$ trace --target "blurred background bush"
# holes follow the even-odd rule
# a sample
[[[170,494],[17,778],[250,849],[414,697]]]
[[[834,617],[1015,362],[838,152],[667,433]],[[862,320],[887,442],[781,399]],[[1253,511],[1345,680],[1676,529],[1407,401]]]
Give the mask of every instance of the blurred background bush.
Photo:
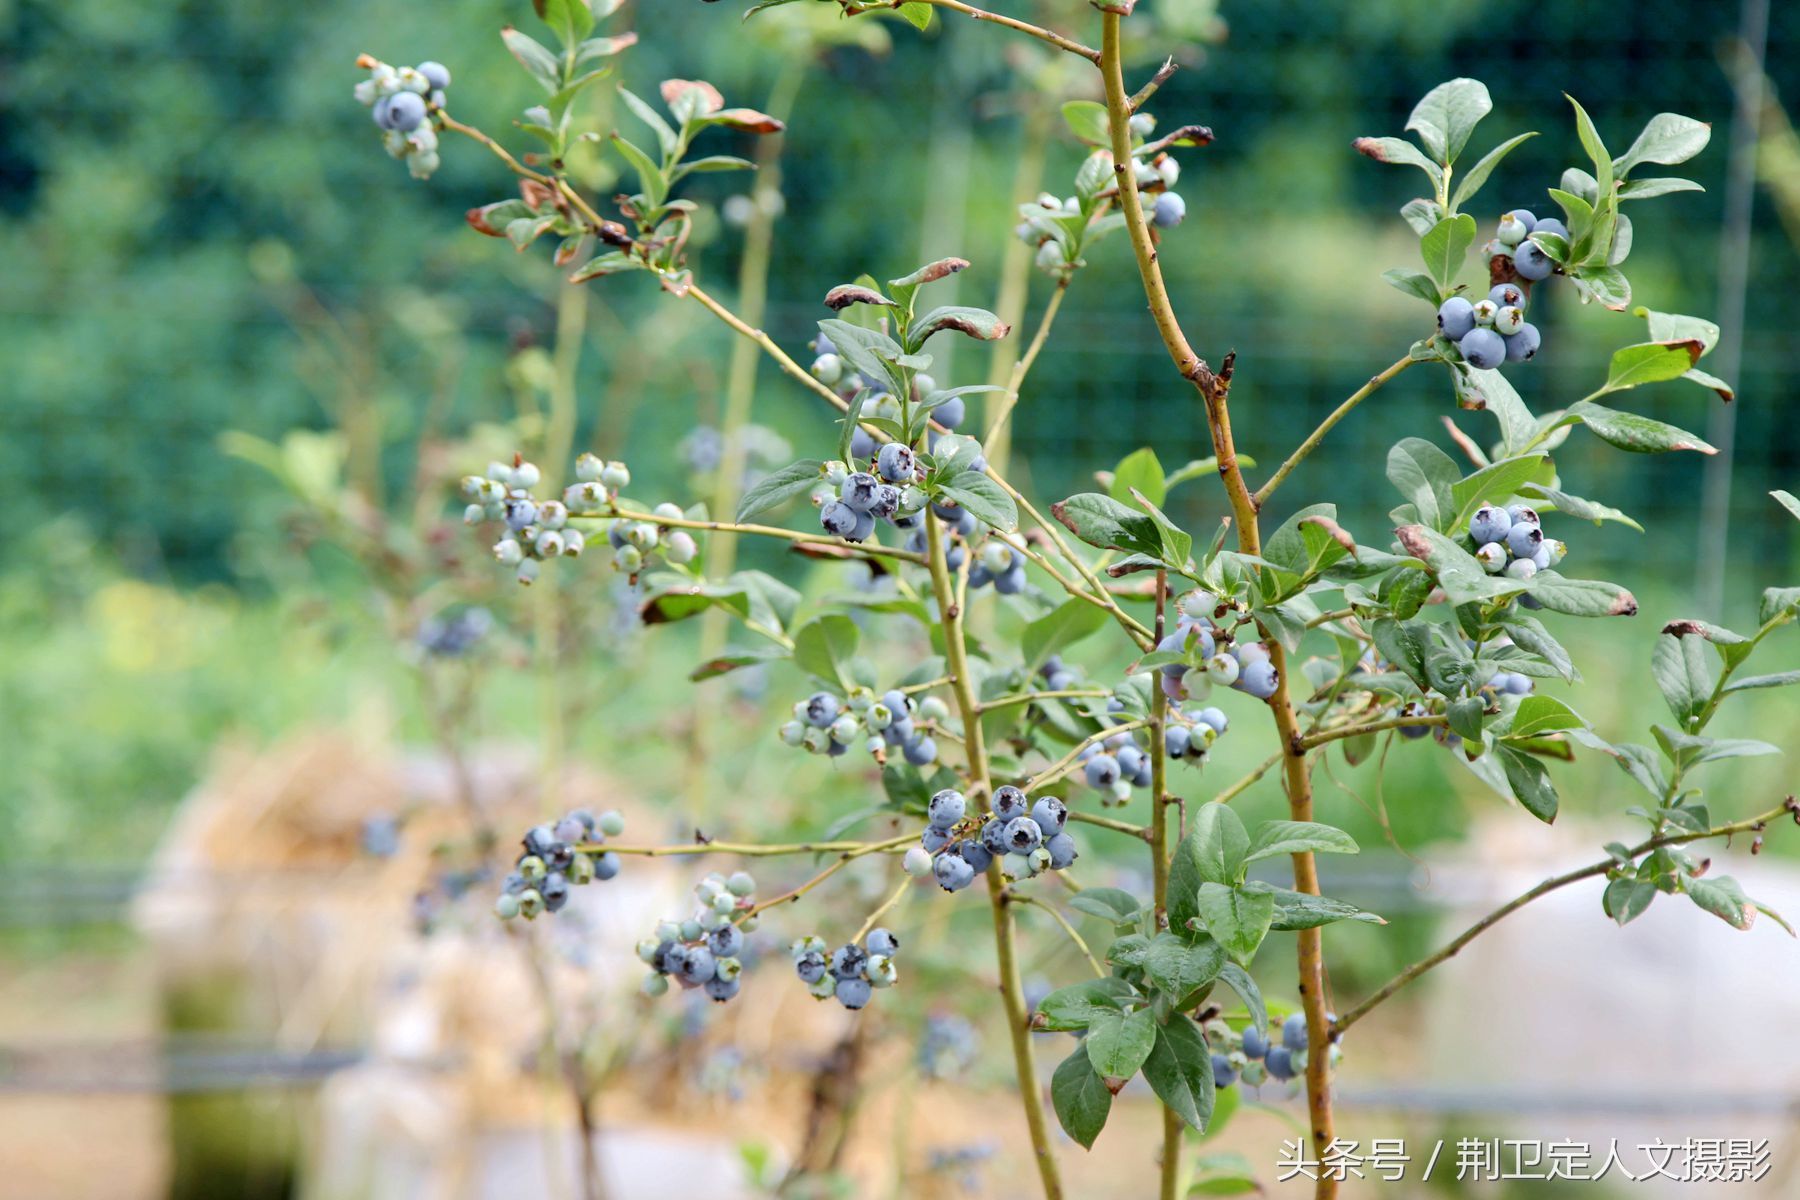
[[[499,135],[536,95],[494,36],[501,23],[530,24],[526,5],[487,0],[272,4],[0,1],[0,476],[12,481],[0,562],[0,918],[19,983],[0,986],[0,1039],[137,1036],[181,1021],[120,1014],[146,946],[120,923],[172,813],[227,743],[264,748],[325,725],[386,747],[512,744],[600,767],[635,803],[647,837],[706,822],[754,833],[813,829],[875,798],[871,781],[786,755],[768,734],[795,678],[688,686],[692,630],[641,637],[603,562],[568,571],[557,622],[484,572],[479,547],[434,528],[444,479],[542,434],[565,295],[542,257],[470,233],[461,212],[508,194],[498,165],[471,143],[449,141],[439,175],[420,185],[386,157],[350,92],[355,54],[450,64],[456,114]],[[1538,129],[1488,183],[1478,215],[1532,206],[1580,154],[1561,92],[1576,94],[1617,146],[1663,109],[1715,122],[1714,144],[1690,168],[1708,189],[1641,207],[1631,265],[1637,303],[1716,317],[1737,28],[1727,8],[1678,0],[1541,6],[1384,0],[1352,5],[1145,0],[1139,76],[1169,47],[1183,66],[1154,103],[1164,120],[1209,123],[1219,140],[1183,164],[1189,220],[1165,245],[1164,266],[1197,343],[1214,356],[1236,347],[1239,449],[1266,462],[1426,329],[1421,306],[1380,282],[1382,268],[1414,263],[1416,243],[1395,215],[1415,181],[1352,152],[1354,136],[1398,131],[1417,96],[1453,74],[1484,78],[1497,105],[1477,141]],[[1067,189],[1081,154],[1055,112],[1094,80],[970,22],[842,28],[806,3],[740,25],[728,4],[634,0],[621,17],[643,40],[620,59],[621,81],[644,95],[666,76],[706,78],[746,106],[798,88],[784,150],[765,327],[798,357],[830,285],[956,253],[976,264],[953,283],[967,303],[994,305],[1019,197]],[[1642,736],[1651,633],[1712,603],[1696,546],[1724,544],[1723,620],[1744,617],[1765,585],[1794,582],[1796,529],[1765,496],[1800,479],[1800,344],[1791,331],[1800,276],[1800,163],[1776,101],[1800,91],[1800,7],[1768,12],[1769,95],[1752,225],[1729,505],[1703,523],[1701,455],[1627,456],[1578,438],[1557,456],[1565,476],[1646,526],[1560,529],[1586,566],[1639,592],[1642,618],[1594,626],[1575,703],[1606,734]],[[1145,443],[1170,467],[1205,453],[1205,426],[1162,356],[1121,241],[1080,274],[1012,425],[1013,453],[1035,496],[1060,497]],[[629,275],[590,286],[580,313],[575,445],[630,460],[640,495],[691,501],[706,494],[676,445],[721,417],[730,341],[711,319]],[[1371,538],[1394,500],[1379,467],[1403,432],[1438,437],[1443,415],[1482,439],[1488,417],[1457,411],[1441,374],[1411,371],[1339,429],[1281,494],[1278,509],[1332,496],[1347,527]],[[1328,813],[1373,848],[1458,838],[1499,804],[1442,755],[1398,754],[1381,789],[1368,769],[1347,771]],[[1580,309],[1565,288],[1544,304],[1545,352],[1511,376],[1539,412],[1590,392],[1614,347],[1641,339],[1636,319]],[[452,721],[409,640],[424,616],[461,599],[489,603],[501,620],[468,712]],[[701,175],[690,192],[708,202],[694,250],[700,278],[730,301],[744,238],[716,207],[752,186],[748,175]],[[809,397],[762,370],[754,419],[810,456],[836,436]],[[1432,928],[1425,917],[1339,938],[1345,989],[1376,981]],[[1676,383],[1630,394],[1630,407],[1704,434],[1717,401]],[[1573,814],[1614,814],[1623,804],[1610,766],[1581,763],[1565,791]],[[1790,745],[1800,711],[1773,691],[1746,707],[1760,737]],[[287,445],[288,487],[220,439],[231,431]],[[1000,6],[1073,31],[1093,24],[1085,2],[1045,0]],[[69,970],[96,972],[98,1000],[47,1016],[40,989],[70,986]],[[1212,490],[1184,488],[1171,515],[1208,532],[1224,511]],[[959,384],[986,380],[987,348],[964,345],[935,371]],[[1729,793],[1765,797],[1785,776],[1772,759],[1734,773]],[[1208,770],[1218,786],[1262,757],[1245,737]],[[294,493],[312,487],[344,521],[295,520]],[[576,166],[598,195],[620,190],[610,159]],[[563,663],[548,711],[540,675],[569,646],[583,656]],[[597,88],[601,126],[634,120]],[[1409,868],[1370,855],[1366,884]],[[391,576],[369,545],[403,546]],[[793,571],[761,547],[744,560]],[[1049,290],[1034,273],[1030,313]]]

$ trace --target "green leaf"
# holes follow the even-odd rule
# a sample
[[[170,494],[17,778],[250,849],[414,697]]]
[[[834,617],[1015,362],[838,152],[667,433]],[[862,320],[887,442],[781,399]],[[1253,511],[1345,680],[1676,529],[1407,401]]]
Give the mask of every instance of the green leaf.
[[[1089,1150],[1106,1123],[1113,1095],[1089,1060],[1084,1046],[1077,1046],[1073,1053],[1055,1068],[1051,1083],[1052,1104],[1062,1129],[1077,1143]]]
[[[1422,525],[1407,525],[1395,531],[1404,552],[1426,562],[1451,605],[1490,601],[1526,590],[1529,584],[1509,577],[1489,575],[1478,560],[1454,541],[1438,531]]]
[[[1232,885],[1240,878],[1251,845],[1249,837],[1237,813],[1230,806],[1208,801],[1194,810],[1189,834],[1178,849],[1177,858],[1190,854],[1196,880]]]
[[[1462,267],[1468,251],[1474,242],[1477,228],[1473,217],[1465,213],[1447,217],[1421,237],[1421,254],[1429,274],[1445,290],[1451,286]]]
[[[1615,584],[1602,581],[1568,579],[1553,571],[1543,571],[1534,576],[1529,585],[1530,594],[1545,609],[1567,615],[1584,617],[1633,616],[1638,612],[1638,604],[1631,592]]]
[[[845,669],[856,652],[860,637],[859,629],[850,617],[840,614],[825,614],[811,620],[795,632],[793,656],[796,665],[821,680],[837,682],[848,688],[854,684]]]
[[[1705,651],[1705,638],[1698,636],[1684,636],[1666,631],[1656,639],[1652,662],[1653,677],[1671,712],[1682,727],[1686,728],[1710,701],[1715,686]]]
[[[1389,451],[1386,463],[1386,476],[1407,500],[1416,507],[1419,520],[1435,528],[1442,527],[1454,511],[1453,490],[1461,474],[1455,462],[1433,443],[1417,438],[1405,438]]]
[[[1012,327],[990,311],[966,306],[942,306],[927,313],[906,330],[910,346],[916,348],[937,332],[953,330],[979,340],[992,341],[1006,336]]]
[[[554,94],[561,85],[561,73],[560,62],[554,54],[535,39],[507,25],[501,29],[501,36],[506,47],[513,56],[548,93]]]
[[[1632,294],[1628,279],[1616,268],[1609,265],[1596,266],[1583,266],[1572,271],[1571,276],[1584,292],[1609,309],[1621,311],[1628,307]]]
[[[1293,931],[1318,927],[1344,920],[1385,926],[1385,918],[1343,901],[1288,889],[1270,887],[1265,890],[1274,900],[1274,913],[1270,928],[1276,931]]]
[[[1453,513],[1444,529],[1458,535],[1466,529],[1468,521],[1484,502],[1503,504],[1517,494],[1528,483],[1553,479],[1555,473],[1547,456],[1534,454],[1500,460],[1478,470],[1456,483],[1451,489]]]
[[[1622,927],[1642,914],[1659,893],[1653,882],[1628,877],[1624,877],[1610,881],[1603,892],[1602,900],[1604,912]]]
[[[665,156],[672,156],[678,147],[679,139],[675,131],[655,108],[621,84],[618,89],[620,95],[630,110],[654,132],[661,150]]]
[[[800,460],[769,474],[756,482],[744,495],[738,505],[734,519],[735,523],[741,523],[788,500],[811,492],[822,479],[823,464],[817,460]]]
[[[1017,527],[1018,516],[1016,506],[1010,495],[1002,489],[998,483],[984,473],[970,470],[962,472],[939,489],[941,495],[963,507],[984,523],[1002,532],[1013,532]]]
[[[1797,519],[1800,519],[1800,500],[1791,493],[1781,489],[1771,490],[1770,495],[1785,509]]]
[[[1623,179],[1639,164],[1645,162],[1672,165],[1687,161],[1701,152],[1710,140],[1710,125],[1678,114],[1665,112],[1657,114],[1646,125],[1625,153],[1612,162],[1612,170],[1617,177]]]
[[[1460,209],[1465,202],[1473,197],[1502,159],[1522,142],[1536,135],[1535,132],[1527,132],[1513,137],[1492,149],[1465,172],[1454,192],[1451,202],[1452,209]]]
[[[1107,111],[1105,105],[1093,101],[1075,100],[1064,103],[1061,109],[1065,122],[1076,138],[1091,145],[1102,147],[1110,147],[1110,134]]]
[[[932,6],[922,0],[906,0],[898,5],[899,14],[917,29],[923,31],[929,27],[932,16]]]
[[[668,181],[655,161],[645,152],[623,136],[613,133],[610,141],[632,167],[639,178],[641,191],[649,206],[653,208],[660,206],[668,193]]]
[[[1191,1127],[1204,1133],[1213,1111],[1215,1092],[1210,1050],[1198,1026],[1183,1013],[1171,1013],[1166,1024],[1156,1027],[1154,1045],[1143,1066],[1145,1078],[1159,1099]]]
[[[1087,1028],[1097,1016],[1106,1014],[1119,1015],[1124,1004],[1136,994],[1129,983],[1115,976],[1089,980],[1053,991],[1038,1004],[1034,1027],[1054,1031],[1072,1031]]]
[[[1156,1025],[1154,1013],[1146,1006],[1127,1013],[1109,1011],[1097,1014],[1090,1024],[1084,1042],[1089,1060],[1102,1077],[1114,1079],[1128,1079],[1137,1073],[1154,1046]]]
[[[1575,518],[1590,521],[1597,525],[1607,521],[1621,523],[1641,533],[1644,529],[1636,520],[1615,508],[1536,483],[1527,483],[1519,493],[1534,502],[1534,506],[1541,510],[1547,508]]]
[[[1225,961],[1225,952],[1221,945],[1211,937],[1199,937],[1191,943],[1169,933],[1162,933],[1152,940],[1142,964],[1148,978],[1178,1004],[1196,989],[1216,978]]]
[[[1200,886],[1196,900],[1199,917],[1210,934],[1241,964],[1247,964],[1256,952],[1272,923],[1275,906],[1274,897],[1267,893],[1207,881]]]
[[[1788,686],[1800,683],[1800,669],[1746,677],[1733,680],[1723,689],[1726,693]]]
[[[1111,922],[1117,926],[1131,922],[1143,906],[1137,898],[1123,889],[1107,887],[1087,887],[1070,899],[1070,907]]]
[[[1250,974],[1236,963],[1226,962],[1221,969],[1219,978],[1237,994],[1244,1004],[1256,1029],[1266,1037],[1268,1033],[1268,1018],[1265,1003],[1259,988]]]
[[[788,650],[771,646],[739,649],[725,652],[698,665],[690,671],[688,678],[692,682],[699,682],[718,677],[740,668],[768,663],[789,657]]]
[[[1664,313],[1640,306],[1633,312],[1647,321],[1649,335],[1656,342],[1698,341],[1701,345],[1701,355],[1709,353],[1718,342],[1721,332],[1717,324],[1707,319],[1685,315]]]
[[[1552,696],[1531,693],[1523,698],[1516,709],[1506,736],[1513,739],[1541,736],[1548,733],[1577,728],[1585,728],[1587,723],[1564,702]]]
[[[585,0],[534,0],[534,7],[540,17],[558,36],[563,45],[574,45],[594,27],[595,17]]]
[[[902,353],[900,346],[884,333],[866,328],[838,318],[819,321],[818,327],[825,333],[840,356],[858,371],[876,383],[877,388],[897,395],[901,391],[893,375],[891,360]]]
[[[1359,137],[1353,143],[1353,148],[1363,155],[1382,162],[1416,166],[1425,172],[1432,182],[1434,192],[1441,192],[1444,180],[1443,167],[1424,154],[1410,142],[1394,137]]]
[[[1022,632],[1020,645],[1024,669],[1034,675],[1049,657],[1094,634],[1107,625],[1109,619],[1106,610],[1084,601],[1069,599],[1043,617],[1028,624]]]
[[[1477,124],[1493,108],[1487,87],[1477,79],[1457,78],[1434,87],[1413,109],[1404,128],[1417,133],[1426,147],[1437,160],[1447,166],[1456,161]]]
[[[1269,820],[1260,825],[1251,840],[1245,861],[1252,862],[1266,858],[1309,851],[1354,854],[1360,852],[1357,843],[1347,832],[1323,823],[1282,820]]]
[[[1737,881],[1729,876],[1701,878],[1688,877],[1683,888],[1696,905],[1740,930],[1749,930],[1754,923],[1758,908],[1745,894]]]
[[[741,619],[749,616],[750,600],[745,588],[728,583],[717,584],[687,583],[650,592],[639,605],[640,619],[646,624],[670,623],[690,618],[716,606],[726,609]]]
[[[1383,279],[1398,290],[1418,298],[1435,307],[1439,305],[1442,299],[1442,293],[1437,284],[1431,277],[1423,273],[1406,271],[1398,268],[1390,268],[1382,273]]]
[[[1621,185],[1617,194],[1620,200],[1653,198],[1667,194],[1692,191],[1701,192],[1705,190],[1700,184],[1692,180],[1678,177],[1653,177],[1630,180]]]
[[[1691,368],[1705,348],[1699,340],[1680,340],[1665,342],[1653,342],[1624,347],[1613,354],[1603,392],[1614,392],[1652,383],[1678,378]]]
[[[1099,493],[1081,493],[1052,505],[1051,512],[1054,517],[1085,543],[1101,548],[1143,554],[1160,559],[1163,547],[1161,531],[1153,520],[1145,513]]]
[[[1598,198],[1595,203],[1597,209],[1611,202],[1614,175],[1611,158],[1591,119],[1583,107],[1572,96],[1564,94],[1575,111],[1578,137],[1595,166],[1596,194]],[[1571,230],[1579,240],[1582,235],[1582,231],[1571,226]]]
[[[1618,448],[1639,453],[1655,453],[1680,450],[1692,450],[1707,454],[1716,453],[1716,449],[1697,436],[1677,427],[1635,414],[1606,408],[1587,401],[1580,401],[1568,409],[1558,425],[1581,423],[1604,441]]]
[[[1153,449],[1145,446],[1126,456],[1115,469],[1109,491],[1113,499],[1125,504],[1132,504],[1132,490],[1143,494],[1152,505],[1162,506],[1167,494],[1167,484],[1163,469]]]
[[[1554,822],[1558,807],[1558,796],[1549,778],[1547,769],[1539,758],[1503,743],[1496,747],[1496,753],[1504,770],[1507,781],[1514,795],[1531,815],[1547,823]]]

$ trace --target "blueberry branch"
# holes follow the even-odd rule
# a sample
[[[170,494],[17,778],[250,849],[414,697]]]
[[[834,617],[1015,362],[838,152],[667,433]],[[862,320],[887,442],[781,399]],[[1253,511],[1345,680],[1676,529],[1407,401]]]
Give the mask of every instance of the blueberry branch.
[[[1012,17],[1006,16],[976,7],[958,0],[922,0],[922,2],[967,16],[978,21],[991,22],[1030,36],[1095,63],[1100,61],[1100,53],[1084,44],[1049,30]],[[887,7],[898,8],[907,0],[888,0]]]
[[[852,861],[865,855],[898,849],[916,841],[919,835],[916,831],[880,842],[857,843],[854,848],[844,850],[828,866],[793,890],[758,903],[747,911],[746,916],[756,916],[770,908],[798,900]]]
[[[1416,716],[1398,716],[1361,724],[1337,726],[1298,737],[1291,745],[1291,754],[1301,754],[1333,741],[1400,728],[1428,726],[1447,726],[1448,716],[1420,714]]]
[[[1120,12],[1103,10],[1103,48],[1101,66],[1119,202],[1152,316],[1173,364],[1195,388],[1204,407],[1220,473],[1231,505],[1240,551],[1258,557],[1261,550],[1257,506],[1245,482],[1235,451],[1228,406],[1232,360],[1229,354],[1216,373],[1193,349],[1182,329],[1169,296],[1139,194],[1133,165],[1130,103],[1123,80]],[[1321,1046],[1327,1034],[1321,933],[1317,928],[1297,932],[1298,982],[1310,1036]],[[1308,1059],[1306,1088],[1314,1155],[1322,1157],[1334,1137],[1327,1055],[1319,1054]],[[1268,702],[1284,749],[1300,739],[1296,716],[1287,692],[1288,673],[1285,647],[1273,637],[1267,642],[1280,685]],[[1284,770],[1291,819],[1310,822],[1313,808],[1309,767],[1304,755],[1286,755]],[[1319,895],[1316,867],[1311,851],[1292,855],[1296,891]],[[1337,1183],[1323,1172],[1315,1190],[1319,1200],[1333,1200]],[[1171,1199],[1174,1177],[1165,1171],[1163,1196]]]
[[[1336,1038],[1378,1005],[1420,976],[1454,956],[1473,939],[1509,915],[1536,899],[1570,884],[1603,874],[1619,861],[1610,855],[1599,862],[1547,879],[1483,917],[1439,950],[1402,971],[1362,1002],[1335,1020],[1331,1035]],[[1701,830],[1654,836],[1626,852],[1631,859],[1663,847],[1762,829],[1784,815],[1792,816],[1800,824],[1800,806],[1791,795],[1780,806],[1757,816]]]
[[[886,547],[876,543],[856,543],[815,533],[791,530],[773,526],[671,517],[619,507],[615,504],[601,513],[569,513],[570,522],[581,520],[627,519],[668,527],[769,537],[792,542],[799,546],[829,547],[854,557],[871,558],[890,558],[921,564],[925,562],[924,555],[903,549]]]
[[[850,943],[861,944],[876,924],[904,898],[914,883],[911,876],[903,875],[899,884],[886,900],[870,913],[859,929],[850,939]]]
[[[1104,698],[1111,695],[1110,691],[1103,689],[1064,689],[1022,693],[1000,697],[978,704],[977,712],[985,713],[999,709],[1051,699],[1092,698]]]
[[[1212,800],[1221,804],[1228,803],[1257,782],[1272,769],[1281,762],[1286,755],[1278,752],[1270,757],[1239,780],[1215,795]]]
[[[1158,933],[1169,928],[1167,897],[1170,867],[1167,845],[1168,806],[1164,801],[1166,789],[1166,757],[1165,724],[1168,701],[1164,688],[1152,688],[1149,733],[1152,770],[1151,793],[1152,820],[1149,835],[1152,863],[1152,893],[1155,928]],[[1161,1108],[1162,1140],[1159,1179],[1161,1197],[1171,1200],[1179,1194],[1179,1183],[1183,1122],[1171,1106],[1163,1104]],[[1167,570],[1159,569],[1155,576],[1155,644],[1160,645],[1165,635],[1168,582]]]
[[[578,851],[595,855],[607,852],[623,855],[661,857],[724,854],[745,857],[767,857],[817,853],[847,853],[857,856],[902,847],[919,836],[916,830],[909,834],[876,842],[854,841],[821,841],[786,843],[746,843],[707,841],[659,846],[627,846],[606,842],[582,843],[573,847]]]
[[[1108,974],[1079,933],[1056,906],[1037,897],[1021,892],[1009,890],[1005,894],[1008,903],[1030,905],[1041,909],[1050,915],[1087,960],[1097,978],[1105,978]]]
[[[1371,379],[1339,405],[1289,456],[1266,483],[1251,498],[1258,510],[1297,466],[1316,449],[1331,429],[1368,397],[1417,361],[1409,355],[1401,358]]]
[[[1030,1040],[1029,1020],[1016,952],[1013,917],[1004,897],[1005,884],[998,858],[985,871],[995,938],[997,971],[1019,1089],[1045,1200],[1062,1200],[1062,1185],[1047,1126]],[[965,748],[972,794],[984,813],[991,810],[992,785],[980,715],[968,667],[961,608],[947,564],[944,535],[937,520],[925,520],[930,571],[943,625],[946,659],[965,732]]]
[[[1130,722],[1109,726],[1084,739],[1050,767],[1031,777],[1019,785],[1025,791],[1032,792],[1063,777],[1077,765],[1081,752],[1090,746],[1097,744],[1116,734],[1144,728],[1150,723],[1146,720],[1136,720]]]
[[[1071,808],[1066,816],[1068,820],[1079,822],[1110,830],[1143,840],[1149,840],[1150,833],[1145,827]],[[1066,871],[1057,873],[1067,881]]]

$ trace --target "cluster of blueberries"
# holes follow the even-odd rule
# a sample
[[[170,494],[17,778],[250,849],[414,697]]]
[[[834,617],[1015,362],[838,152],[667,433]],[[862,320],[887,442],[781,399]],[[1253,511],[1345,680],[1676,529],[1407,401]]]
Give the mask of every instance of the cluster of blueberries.
[[[487,637],[494,625],[492,614],[484,607],[468,606],[451,613],[433,615],[422,622],[415,634],[414,644],[425,655],[442,658],[457,658],[465,655]]]
[[[584,885],[595,880],[608,881],[621,871],[621,858],[615,852],[587,849],[623,832],[623,816],[611,810],[596,817],[586,809],[578,809],[555,822],[533,826],[522,839],[523,850],[494,904],[495,914],[506,921],[521,916],[530,920],[544,912],[557,912],[567,904],[571,885]]]
[[[860,742],[870,754],[884,761],[887,747],[898,747],[907,763],[924,768],[937,760],[938,746],[920,722],[939,722],[948,718],[949,709],[940,698],[928,697],[917,703],[900,689],[891,689],[878,696],[869,688],[855,688],[843,699],[828,691],[820,691],[793,706],[794,717],[780,727],[779,736],[789,746],[836,757],[845,754],[853,743]]]
[[[1078,216],[1084,211],[1080,197],[1059,198],[1047,191],[1019,208],[1023,219],[1015,228],[1015,234],[1023,243],[1036,249],[1036,265],[1045,272],[1058,275],[1071,265],[1066,246],[1042,228],[1035,220],[1047,213],[1062,218]],[[1152,156],[1133,154],[1133,165],[1138,187],[1154,197],[1150,202],[1150,218],[1157,228],[1169,229],[1179,225],[1186,216],[1185,200],[1172,190],[1180,178],[1180,164],[1171,154],[1160,152]],[[1154,130],[1155,120],[1149,113],[1136,113],[1129,119],[1134,146],[1141,146]],[[1108,167],[1113,163],[1109,151],[1100,150],[1095,153],[1104,156]]]
[[[1558,564],[1566,553],[1566,543],[1544,537],[1538,513],[1528,505],[1516,503],[1503,507],[1484,503],[1470,518],[1467,531],[1475,547],[1475,555],[1489,574],[1503,574],[1516,580],[1529,580],[1539,572]]]
[[[1206,1023],[1205,1032],[1213,1050],[1211,1057],[1215,1085],[1222,1089],[1241,1080],[1248,1086],[1259,1087],[1268,1079],[1285,1082],[1305,1072],[1308,1055],[1308,1031],[1304,1014],[1296,1012],[1286,1018],[1272,1043],[1251,1024],[1239,1032],[1233,1032],[1225,1022],[1217,1020]],[[1335,1063],[1338,1051],[1335,1045],[1330,1049]]]
[[[586,534],[569,526],[570,518],[599,512],[630,484],[630,471],[623,462],[608,462],[586,452],[576,460],[577,482],[566,487],[562,501],[538,499],[532,491],[542,479],[537,465],[519,459],[513,464],[491,462],[484,476],[465,476],[460,487],[467,502],[463,521],[471,526],[489,520],[504,522],[507,532],[492,546],[496,561],[514,570],[519,583],[529,585],[539,577],[543,562],[560,557],[578,557],[586,550]],[[617,569],[634,576],[656,554],[675,564],[687,564],[698,555],[698,545],[686,529],[665,529],[654,521],[619,518],[602,523]],[[664,503],[653,509],[653,516],[667,521],[684,519],[678,506]]]
[[[869,1002],[873,989],[891,987],[897,980],[898,938],[886,928],[877,927],[869,932],[860,944],[851,942],[830,951],[824,939],[810,935],[794,942],[790,948],[797,975],[816,999],[834,998],[848,1010],[860,1010]]]
[[[1077,759],[1083,766],[1086,783],[1103,793],[1102,804],[1121,805],[1129,801],[1132,787],[1149,787],[1153,781],[1151,755],[1137,742],[1133,733],[1127,731],[1113,734],[1100,743],[1091,743],[1084,747]]]
[[[1570,235],[1564,223],[1553,218],[1538,219],[1526,209],[1515,209],[1501,216],[1495,238],[1483,249],[1486,257],[1507,259],[1520,283],[1508,282],[1495,285],[1484,300],[1472,302],[1465,296],[1453,296],[1441,304],[1438,314],[1439,331],[1457,346],[1464,360],[1477,369],[1494,369],[1505,361],[1518,362],[1531,360],[1542,346],[1539,328],[1525,319],[1530,284],[1549,278],[1556,265],[1534,236],[1553,235],[1567,241]]]
[[[1054,796],[1040,797],[1035,803],[1018,787],[1004,784],[994,792],[992,812],[984,821],[969,813],[965,795],[952,788],[941,789],[931,797],[927,809],[927,827],[921,834],[920,845],[909,850],[904,859],[904,869],[916,878],[931,874],[947,893],[965,889],[994,862],[1012,854],[1022,861],[1016,873],[1031,876],[1068,867],[1079,857],[1075,841],[1066,829],[1069,809]]]
[[[819,522],[826,534],[860,544],[874,534],[877,522],[884,519],[903,529],[917,528],[927,498],[917,484],[918,464],[911,448],[892,441],[878,448],[872,471],[854,470],[842,462],[832,461],[825,467],[825,485],[814,492],[814,501],[820,505]]]
[[[741,987],[745,935],[755,929],[754,906],[755,880],[748,872],[738,871],[727,876],[711,872],[695,886],[697,905],[694,915],[683,921],[665,920],[658,923],[653,936],[640,941],[635,949],[639,958],[653,969],[641,987],[646,995],[658,996],[668,992],[670,978],[684,989],[702,989],[712,1000],[722,1003],[736,997]]]
[[[393,158],[406,160],[411,175],[418,179],[428,178],[439,166],[437,131],[427,120],[429,109],[443,107],[451,74],[443,64],[431,60],[414,67],[396,67],[365,57],[358,62],[369,70],[369,77],[355,85],[353,93],[357,101],[370,109],[373,121],[383,132],[384,146]]]
[[[1260,700],[1269,700],[1279,687],[1280,679],[1266,644],[1254,641],[1226,645],[1210,615],[1218,606],[1217,598],[1208,592],[1196,591],[1185,594],[1179,603],[1176,627],[1157,644],[1159,652],[1184,654],[1183,661],[1164,664],[1160,669],[1160,686],[1169,700],[1205,699],[1214,686],[1223,686],[1246,693]]]
[[[1517,283],[1502,283],[1494,286],[1486,299],[1472,303],[1463,295],[1452,296],[1439,307],[1437,321],[1440,332],[1456,345],[1467,364],[1480,369],[1493,369],[1505,361],[1526,361],[1535,356],[1541,346],[1541,336],[1536,326],[1525,320],[1527,295]]]

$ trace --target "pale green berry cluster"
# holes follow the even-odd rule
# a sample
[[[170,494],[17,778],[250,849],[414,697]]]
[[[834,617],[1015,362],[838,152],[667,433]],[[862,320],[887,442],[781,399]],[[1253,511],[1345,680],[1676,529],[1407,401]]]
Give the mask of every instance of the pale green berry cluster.
[[[653,936],[641,940],[636,946],[637,957],[652,969],[641,987],[646,995],[658,996],[668,992],[671,979],[683,989],[701,989],[717,1003],[735,998],[741,987],[745,935],[755,930],[757,920],[753,913],[756,882],[748,872],[738,871],[726,876],[716,872],[707,874],[695,887],[696,907],[689,919],[659,921]]]

